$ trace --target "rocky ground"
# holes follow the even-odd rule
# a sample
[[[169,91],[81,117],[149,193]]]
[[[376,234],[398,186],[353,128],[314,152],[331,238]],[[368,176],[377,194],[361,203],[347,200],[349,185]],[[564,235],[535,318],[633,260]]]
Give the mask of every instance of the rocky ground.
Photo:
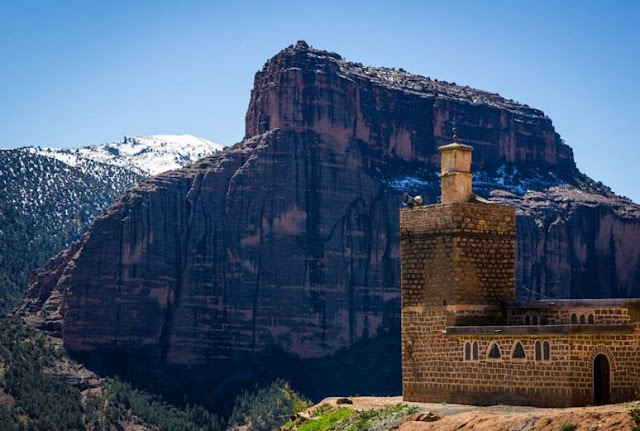
[[[379,429],[397,429],[401,431],[425,431],[429,430],[448,431],[462,431],[466,430],[483,431],[525,431],[544,430],[548,431],[591,430],[632,430],[635,424],[630,414],[631,410],[640,408],[640,402],[593,407],[552,409],[548,408],[506,406],[502,405],[486,407],[480,407],[465,405],[403,402],[402,397],[354,397],[349,399],[354,404],[337,404],[339,397],[327,398],[311,409],[312,411],[325,403],[336,408],[340,407],[363,411],[386,409],[402,403],[418,408],[420,412],[407,415],[400,424],[396,423],[390,428]],[[333,430],[342,430],[339,426]]]

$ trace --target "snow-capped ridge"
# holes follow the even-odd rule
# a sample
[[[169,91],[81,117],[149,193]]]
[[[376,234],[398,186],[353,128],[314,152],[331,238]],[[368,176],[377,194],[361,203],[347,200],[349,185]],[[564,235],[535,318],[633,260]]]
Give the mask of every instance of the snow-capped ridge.
[[[79,148],[41,148],[29,147],[29,151],[35,154],[54,158],[68,165],[81,168],[95,162],[127,168],[140,175],[147,176],[183,167],[224,148],[224,146],[206,139],[187,134],[181,135],[174,135],[162,134],[136,137],[126,135],[121,142],[116,142]]]

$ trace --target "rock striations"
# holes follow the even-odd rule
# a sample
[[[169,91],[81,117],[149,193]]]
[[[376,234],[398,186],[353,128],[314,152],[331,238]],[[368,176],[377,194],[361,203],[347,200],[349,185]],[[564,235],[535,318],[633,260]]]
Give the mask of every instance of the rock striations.
[[[497,201],[508,201],[518,207],[518,294],[525,298],[533,291],[560,298],[640,295],[640,208],[577,171],[571,149],[564,144],[543,112],[493,94],[392,69],[367,67],[299,42],[276,55],[257,73],[246,118],[246,138],[240,143],[186,168],[147,179],[126,194],[93,223],[88,233],[69,250],[54,259],[34,276],[19,310],[40,325],[61,333],[66,348],[80,356],[121,358],[119,371],[142,365],[153,370],[154,379],[168,385],[167,376],[180,376],[179,382],[206,383],[211,392],[212,384],[257,378],[267,369],[292,379],[295,385],[313,387],[312,397],[328,392],[399,392],[399,252],[398,211],[402,191],[417,192],[433,203],[439,193],[437,146],[450,143],[454,122],[461,142],[474,146],[476,192]],[[138,358],[123,366],[124,357]],[[367,369],[369,379],[357,374]]]

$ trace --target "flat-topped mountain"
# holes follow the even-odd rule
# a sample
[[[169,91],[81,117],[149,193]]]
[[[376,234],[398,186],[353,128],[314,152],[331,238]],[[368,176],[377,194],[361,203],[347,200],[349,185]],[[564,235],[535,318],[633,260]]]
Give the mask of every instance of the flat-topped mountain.
[[[87,234],[35,274],[18,312],[28,316],[31,322],[61,335],[68,350],[97,367],[124,374],[179,395],[181,389],[210,400],[240,381],[281,376],[312,397],[333,393],[398,393],[400,384],[399,301],[400,287],[398,212],[402,192],[419,193],[430,203],[440,194],[438,146],[450,143],[455,123],[459,142],[474,146],[475,192],[484,197],[518,206],[518,296],[581,297],[634,296],[640,294],[640,207],[578,172],[571,151],[542,112],[490,93],[390,69],[366,67],[299,42],[276,55],[257,73],[246,119],[246,139],[184,169],[151,177],[128,191],[93,223]]]
[[[450,143],[453,123],[457,123],[458,135],[464,142],[474,146],[474,160],[483,165],[492,164],[494,169],[504,163],[542,165],[553,168],[570,170],[575,166],[572,151],[554,130],[551,120],[541,111],[506,99],[496,94],[408,73],[403,70],[370,67],[347,61],[337,54],[313,49],[302,42],[283,51],[266,63],[262,71],[257,73],[246,120],[246,137],[256,136],[273,129],[297,130],[317,130],[346,143],[350,139],[364,141],[373,150],[407,161],[425,161],[435,166],[438,162],[436,147]]]

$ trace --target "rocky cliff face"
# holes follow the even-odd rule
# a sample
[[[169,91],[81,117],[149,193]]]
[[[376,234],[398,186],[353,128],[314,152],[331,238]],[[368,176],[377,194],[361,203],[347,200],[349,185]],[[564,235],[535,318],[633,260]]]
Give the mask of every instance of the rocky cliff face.
[[[315,397],[326,391],[383,393],[399,391],[399,265],[398,210],[402,191],[417,192],[433,203],[439,194],[437,146],[450,142],[454,121],[461,141],[474,146],[477,193],[518,206],[518,269],[519,297],[534,291],[550,296],[596,297],[640,295],[640,208],[579,173],[574,164],[571,150],[557,135],[550,120],[542,112],[489,93],[389,69],[372,68],[345,61],[336,54],[312,49],[301,41],[272,58],[257,75],[247,115],[246,140],[188,168],[147,179],[125,195],[94,222],[87,236],[36,274],[18,311],[27,314],[35,323],[61,333],[68,350],[90,359],[112,357],[118,370],[150,369],[153,380],[168,385],[169,375],[182,383],[209,387],[207,397],[227,383],[279,372]],[[363,372],[378,378],[361,378]]]
[[[311,49],[302,41],[294,47],[282,52],[267,63],[262,71],[257,73],[246,120],[246,137],[255,136],[276,128],[295,131],[312,131],[334,139],[345,146],[352,140],[365,142],[370,149],[398,160],[413,162],[425,162],[434,166],[440,164],[437,147],[451,142],[453,122],[457,123],[458,134],[467,143],[474,146],[474,160],[481,165],[511,163],[532,165],[537,164],[565,169],[574,167],[572,150],[561,141],[550,120],[542,111],[505,99],[495,94],[390,69],[369,67],[343,60],[339,55]]]

